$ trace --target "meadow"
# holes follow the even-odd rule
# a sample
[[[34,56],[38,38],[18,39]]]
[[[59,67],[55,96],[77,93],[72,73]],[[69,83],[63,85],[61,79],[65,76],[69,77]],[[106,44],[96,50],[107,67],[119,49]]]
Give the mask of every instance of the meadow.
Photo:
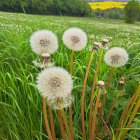
[[[70,59],[71,51],[65,47],[62,41],[62,35],[65,30],[70,27],[78,27],[84,30],[88,36],[88,44],[85,49],[80,52],[76,52],[74,55],[74,61],[73,76],[74,84],[73,95],[75,96],[75,100],[73,104],[73,118],[75,129],[75,139],[78,140],[82,139],[80,111],[81,96],[84,77],[94,41],[99,42],[106,36],[112,38],[109,44],[109,48],[114,47],[123,47],[129,52],[129,61],[125,67],[118,68],[113,76],[113,77],[104,111],[104,117],[106,117],[109,111],[109,109],[117,91],[117,86],[121,76],[125,76],[125,84],[119,88],[119,93],[120,95],[114,108],[108,125],[113,133],[119,122],[123,110],[127,102],[136,90],[140,81],[140,23],[136,23],[132,25],[124,23],[122,20],[110,20],[86,18],[56,16],[44,16],[9,13],[0,12],[0,140],[44,140],[48,138],[45,129],[43,118],[41,97],[36,87],[36,77],[40,69],[36,68],[31,62],[39,57],[32,52],[29,41],[31,34],[35,31],[41,29],[47,29],[51,30],[57,34],[59,41],[59,51],[52,56],[52,60],[54,60],[56,66],[60,66],[63,67],[69,71]],[[86,88],[86,98],[85,113],[86,127],[88,127],[89,96],[91,93],[91,88],[93,77],[95,73],[95,69],[99,55],[99,53],[95,53],[91,66],[91,67]],[[140,112],[138,112],[127,135],[127,140],[136,140],[140,138]],[[99,71],[98,80],[107,81],[109,73],[109,67],[105,63],[102,59]],[[54,110],[56,134],[59,138],[59,127],[58,118]],[[107,136],[105,140],[109,140]]]

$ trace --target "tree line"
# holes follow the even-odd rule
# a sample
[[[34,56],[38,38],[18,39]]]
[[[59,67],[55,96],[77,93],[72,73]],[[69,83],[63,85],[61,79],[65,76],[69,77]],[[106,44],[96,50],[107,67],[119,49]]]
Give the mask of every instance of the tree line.
[[[97,9],[93,11],[92,10],[91,16],[94,17],[103,18],[118,19],[125,19],[126,23],[134,23],[136,21],[140,21],[140,3],[136,0],[132,0],[128,2],[124,8],[125,9],[116,8],[104,9],[106,10]]]
[[[137,20],[140,21],[140,3],[138,1],[134,0],[130,1],[129,1],[125,7],[124,9],[125,15],[125,19],[126,23],[133,23]]]
[[[134,23],[135,20],[139,20],[140,22],[140,4],[138,1],[134,0],[129,1],[125,7],[124,9],[112,8],[113,9],[99,10],[101,9],[91,10],[91,9],[88,3],[84,0],[2,0],[4,1],[0,1],[0,11],[17,12],[27,13],[32,14],[42,14],[47,15],[45,14],[56,15],[61,15],[66,16],[64,15],[73,16],[89,16],[99,18],[121,19],[126,19],[124,20],[128,23]]]
[[[2,0],[4,1],[0,1],[0,11],[15,12],[19,12],[33,14],[41,14],[62,15],[79,16],[86,16],[90,15],[91,11],[91,9],[87,2],[86,2],[82,0]]]

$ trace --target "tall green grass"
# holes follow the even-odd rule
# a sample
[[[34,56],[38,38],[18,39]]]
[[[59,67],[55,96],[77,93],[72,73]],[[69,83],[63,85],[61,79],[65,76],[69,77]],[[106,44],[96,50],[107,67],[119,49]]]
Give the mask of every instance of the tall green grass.
[[[80,102],[81,96],[84,76],[91,52],[90,49],[94,41],[100,41],[105,36],[112,37],[109,47],[125,47],[129,54],[130,58],[128,64],[124,67],[117,69],[112,81],[104,111],[104,118],[106,118],[113,100],[116,94],[116,85],[118,84],[120,76],[125,76],[126,80],[124,85],[120,87],[119,91],[121,96],[119,96],[108,125],[114,132],[117,127],[123,110],[128,100],[137,88],[140,75],[140,24],[138,23],[134,25],[127,25],[121,21],[111,20],[108,21],[103,19],[99,20],[88,18],[81,18],[49,16],[36,16],[20,14],[4,13],[0,12],[0,139],[5,140],[42,140],[47,139],[47,135],[46,135],[42,112],[41,97],[36,88],[36,77],[40,69],[35,68],[32,63],[32,61],[39,57],[32,53],[29,42],[30,36],[34,31],[41,29],[48,29],[53,31],[58,35],[60,47],[58,52],[52,56],[52,58],[57,66],[61,66],[69,70],[70,58],[70,50],[64,47],[62,40],[62,35],[65,29],[69,27],[80,27],[88,34],[89,42],[86,48],[80,52],[76,52],[74,55],[74,61],[73,76],[74,84],[73,95],[76,97],[73,105],[73,115],[75,130],[75,140],[82,139],[81,128],[80,108],[81,100]],[[88,122],[89,116],[88,116],[91,88],[99,53],[95,53],[89,75],[86,90],[86,98],[85,113],[86,127],[88,127]],[[136,139],[140,138],[139,132],[140,128],[140,111],[135,118],[127,136],[128,139]],[[106,82],[109,74],[109,70],[102,59],[98,79]],[[59,121],[54,110],[56,134],[60,138]],[[94,34],[94,39],[89,38]]]

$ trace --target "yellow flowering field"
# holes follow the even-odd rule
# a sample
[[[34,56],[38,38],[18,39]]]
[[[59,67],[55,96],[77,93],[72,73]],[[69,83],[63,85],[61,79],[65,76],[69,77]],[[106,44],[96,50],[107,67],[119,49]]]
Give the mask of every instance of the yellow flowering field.
[[[126,2],[115,2],[111,1],[113,2],[109,1],[111,2],[89,2],[89,4],[93,10],[98,9],[103,9],[101,10],[112,8],[124,8],[124,6],[128,3]]]

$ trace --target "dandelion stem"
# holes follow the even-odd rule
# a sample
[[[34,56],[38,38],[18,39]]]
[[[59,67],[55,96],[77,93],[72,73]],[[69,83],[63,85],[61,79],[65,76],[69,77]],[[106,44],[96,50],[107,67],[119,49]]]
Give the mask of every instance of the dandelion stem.
[[[106,118],[106,119],[103,130],[101,136],[101,140],[105,139],[104,138],[104,134],[105,136],[106,129],[105,129],[107,124],[108,124],[109,119],[112,113],[114,107],[117,101],[118,97],[118,96],[117,94],[113,102],[109,112]]]
[[[42,97],[43,107],[43,113],[44,117],[45,125],[48,135],[49,139],[52,140],[53,140],[49,126],[47,115],[46,108],[46,101],[44,97]]]
[[[127,122],[126,116],[127,117],[128,117],[127,114],[129,115],[128,111],[131,112],[133,108],[133,105],[130,104],[134,103],[133,104],[135,103],[138,96],[139,96],[140,90],[140,85],[134,94],[129,100],[122,114],[121,120],[119,124],[117,129],[116,130],[115,138],[117,139],[120,132],[120,130],[124,123],[124,121]]]
[[[95,138],[95,132],[96,120],[97,112],[99,104],[99,102],[101,94],[101,89],[99,89],[97,96],[95,107],[94,111],[94,115],[92,121],[92,127],[91,136],[91,140],[94,140]]]
[[[106,93],[107,93],[112,79],[114,70],[114,66],[112,69],[111,67],[110,74],[106,88]]]
[[[61,111],[59,110],[57,110],[59,120],[61,133],[63,140],[66,140],[65,132],[62,118]]]
[[[52,107],[51,106],[47,107],[49,108],[49,112],[50,122],[52,135],[53,139],[56,140],[55,129],[54,125],[55,127],[54,123],[54,119],[53,116]]]
[[[74,131],[73,124],[72,111],[72,102],[69,108],[69,112],[70,122],[70,127],[72,138],[72,140],[74,140]],[[74,52],[73,50],[71,53],[70,69],[70,73],[72,77],[73,67],[74,53]]]
[[[113,76],[114,68],[111,68],[109,77],[106,88],[106,92],[103,97],[103,99],[101,103],[102,106],[101,107],[98,118],[97,131],[97,137],[98,135],[98,131],[100,126],[102,113],[105,102],[107,95],[110,84]]]
[[[72,75],[73,70],[73,66],[74,56],[74,50],[73,52],[72,50],[71,55],[70,68],[70,74]]]
[[[70,132],[69,129],[67,121],[65,114],[64,109],[62,109],[61,112],[63,120],[66,130],[68,137],[69,140],[72,140],[72,137]]]
[[[54,140],[56,139],[54,125],[54,121],[53,116],[52,109],[49,105],[49,111],[50,121],[51,125],[52,135],[51,134],[48,122],[47,114],[46,113],[46,101],[44,97],[42,97],[43,107],[43,111],[45,124],[48,135],[50,139],[51,140],[55,139]],[[44,64],[48,63],[49,59],[49,57],[43,57],[42,55],[42,59],[44,60],[42,60]]]
[[[94,94],[95,87],[98,73],[101,61],[103,53],[103,49],[102,48],[100,55],[100,57],[97,64],[96,68],[96,72],[94,76],[92,87],[92,91],[91,94],[92,92],[90,100],[90,106],[89,119],[89,138],[91,135],[91,128],[92,122],[91,124],[92,120],[92,106]]]
[[[86,87],[87,80],[90,68],[94,53],[94,51],[92,51],[89,62],[88,63],[88,67],[87,67],[85,76],[84,81],[82,92],[82,97],[81,101],[82,99],[81,108],[81,113],[82,125],[82,129],[83,139],[86,140],[86,135],[85,128],[84,115],[84,99],[85,95]]]
[[[107,123],[106,125],[105,122],[102,116],[101,117],[101,118],[103,122],[103,123],[105,126],[105,127],[107,130],[109,134],[110,138],[110,140],[112,139],[112,135],[110,130],[108,126],[107,127]]]
[[[140,98],[139,96],[135,106],[133,112],[132,110],[132,115],[129,120],[127,124],[126,128],[129,128],[131,125],[134,118],[137,113],[137,112],[140,107]],[[121,137],[121,140],[124,140],[127,133],[128,129],[125,129],[125,130]]]

